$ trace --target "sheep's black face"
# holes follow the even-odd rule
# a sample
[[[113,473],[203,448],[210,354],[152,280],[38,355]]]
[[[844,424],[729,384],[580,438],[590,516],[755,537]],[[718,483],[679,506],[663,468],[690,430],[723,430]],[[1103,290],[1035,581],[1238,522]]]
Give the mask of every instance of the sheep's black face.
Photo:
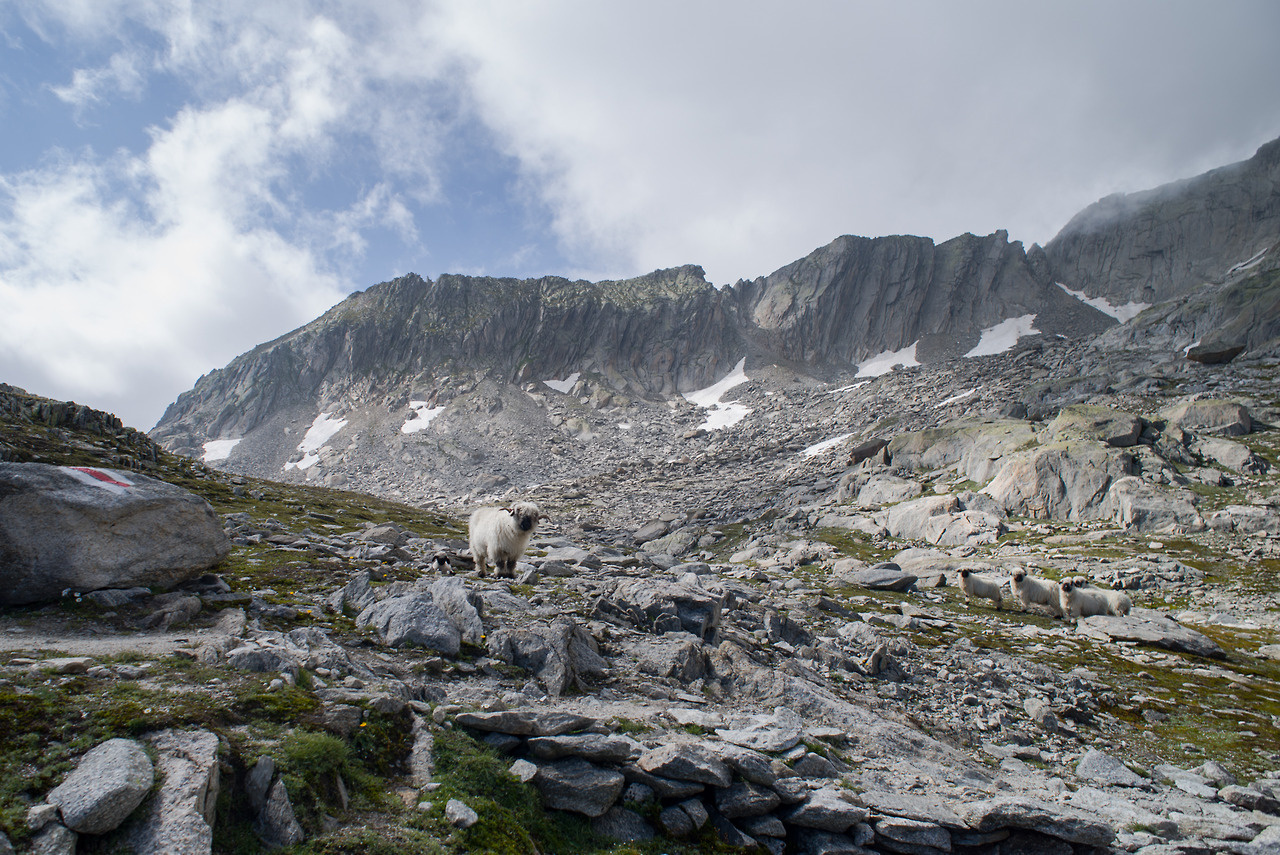
[[[519,528],[523,531],[531,531],[537,522],[537,518],[532,515],[526,514],[521,514],[517,519]]]
[[[1073,584],[1069,581],[1064,581],[1060,583],[1061,590],[1065,593],[1069,593],[1073,588]]]
[[[970,571],[967,569],[963,569],[959,571],[959,575],[964,578],[968,578],[970,575]]]
[[[1025,574],[1021,571],[1015,571],[1012,575],[1013,580],[1017,582],[1021,582],[1025,578]]]

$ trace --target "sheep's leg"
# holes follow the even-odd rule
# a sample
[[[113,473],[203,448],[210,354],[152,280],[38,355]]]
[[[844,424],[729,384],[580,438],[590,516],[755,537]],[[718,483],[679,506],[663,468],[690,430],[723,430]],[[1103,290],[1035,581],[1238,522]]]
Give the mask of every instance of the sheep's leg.
[[[475,565],[479,576],[483,578],[487,575],[487,569],[485,557],[482,555],[475,555]]]

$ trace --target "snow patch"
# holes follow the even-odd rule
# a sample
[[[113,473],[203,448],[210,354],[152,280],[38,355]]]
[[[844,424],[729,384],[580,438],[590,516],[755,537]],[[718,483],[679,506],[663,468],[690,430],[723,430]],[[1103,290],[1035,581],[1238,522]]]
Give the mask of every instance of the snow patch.
[[[409,405],[415,414],[401,426],[400,431],[404,434],[412,434],[425,429],[440,414],[445,410],[445,406],[429,407],[428,402],[410,400]]]
[[[806,458],[810,458],[836,447],[844,442],[852,436],[852,433],[848,433],[814,444],[804,449],[800,454]]]
[[[573,372],[569,377],[563,380],[543,380],[542,382],[547,386],[563,394],[569,394],[569,393],[580,377],[580,372]]]
[[[972,350],[965,354],[965,358],[998,354],[1006,351],[1013,347],[1021,337],[1037,333],[1034,324],[1037,316],[1032,313],[1015,318],[1007,319],[993,327],[983,330],[979,342]]]
[[[1234,266],[1227,271],[1227,276],[1246,270],[1259,264],[1267,254],[1268,250],[1264,249],[1249,259]]]
[[[918,341],[900,350],[891,352],[887,351],[858,364],[858,369],[857,377],[877,377],[892,371],[895,366],[912,367],[921,365],[916,357],[916,350]]]
[[[332,418],[330,413],[321,413],[315,419],[297,449],[305,454],[300,461],[286,463],[284,467],[286,471],[294,468],[305,470],[315,465],[320,460],[319,451],[327,441],[340,431],[348,423],[348,419]]]
[[[1202,339],[1198,339],[1183,349],[1184,357],[1188,355],[1190,350],[1200,345]]]
[[[1122,324],[1130,320],[1152,305],[1148,303],[1132,302],[1119,306],[1112,305],[1105,297],[1090,298],[1084,292],[1071,290],[1061,283],[1056,283],[1061,289],[1073,297],[1114,318]]]
[[[855,390],[869,384],[871,380],[864,380],[866,381],[859,382],[832,390],[827,391],[825,394],[833,396],[848,391]]]
[[[977,389],[975,388],[948,398],[939,403],[938,406],[945,406],[964,400],[977,394]]]
[[[750,407],[737,403],[721,403],[720,398],[733,388],[750,380],[745,373],[745,356],[728,375],[709,387],[684,394],[683,398],[708,411],[707,418],[699,429],[711,431],[735,425],[753,411]]]
[[[242,441],[242,438],[217,440],[207,442],[203,444],[204,454],[201,459],[205,462],[213,462],[227,459],[236,445]]]

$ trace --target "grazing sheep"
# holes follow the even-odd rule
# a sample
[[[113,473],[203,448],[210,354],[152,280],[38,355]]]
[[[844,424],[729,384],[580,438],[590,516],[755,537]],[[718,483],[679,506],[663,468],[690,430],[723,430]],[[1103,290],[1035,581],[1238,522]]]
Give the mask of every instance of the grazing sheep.
[[[453,575],[453,568],[447,552],[441,551],[437,551],[433,557],[432,562],[433,569],[438,573],[442,574]]]
[[[1020,602],[1024,612],[1032,604],[1043,605],[1056,616],[1061,616],[1062,612],[1059,601],[1059,586],[1051,580],[1031,576],[1025,569],[1019,567],[1014,570],[1011,577],[1010,585],[1014,598]]]
[[[959,586],[966,598],[966,603],[970,602],[972,597],[991,599],[995,604],[995,609],[999,611],[1002,607],[1003,580],[996,580],[976,574],[967,568],[961,568],[959,572]]]
[[[1075,577],[1062,580],[1059,584],[1059,603],[1063,613],[1068,617],[1078,618],[1096,615],[1104,615],[1127,616],[1132,608],[1129,597],[1122,592],[1079,585]]]
[[[479,575],[483,577],[487,574],[487,563],[492,562],[495,566],[499,577],[514,578],[516,564],[523,554],[536,527],[543,516],[537,504],[522,501],[505,508],[480,508],[472,514],[469,521],[469,544]]]

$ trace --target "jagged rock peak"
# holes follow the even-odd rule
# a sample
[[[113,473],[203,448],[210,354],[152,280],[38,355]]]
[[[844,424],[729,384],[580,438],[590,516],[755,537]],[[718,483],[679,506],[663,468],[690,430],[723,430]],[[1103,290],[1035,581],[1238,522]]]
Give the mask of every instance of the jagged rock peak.
[[[1079,212],[1044,248],[1054,277],[1069,288],[1122,303],[1133,301],[1150,304],[1186,294],[1205,283],[1221,282],[1230,271],[1280,240],[1280,138],[1261,146],[1252,158],[1146,191],[1108,196]]]

